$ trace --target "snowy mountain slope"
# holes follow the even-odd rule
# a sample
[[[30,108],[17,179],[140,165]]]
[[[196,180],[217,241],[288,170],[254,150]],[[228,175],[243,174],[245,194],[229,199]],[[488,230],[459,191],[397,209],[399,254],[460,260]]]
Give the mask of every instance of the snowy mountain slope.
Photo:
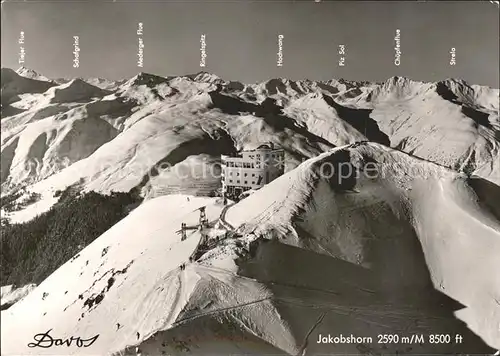
[[[380,131],[376,122],[369,117],[369,110],[363,109],[353,109],[339,104],[333,99],[321,93],[313,93],[302,97],[291,102],[284,110],[287,115],[305,124],[308,130],[322,137],[331,142],[334,142],[340,145],[363,141],[372,141],[390,145],[387,135]]]
[[[495,273],[496,257],[500,251],[500,222],[497,209],[479,200],[485,193],[500,195],[497,185],[474,180],[473,184],[463,175],[379,144],[364,143],[339,147],[308,160],[240,202],[224,210],[215,199],[174,195],[149,200],[63,265],[24,299],[3,313],[2,344],[4,354],[143,354],[217,354],[240,353],[258,354],[377,353],[437,354],[486,353],[492,351],[451,313],[461,307],[442,294],[446,294],[465,306],[458,314],[470,328],[491,346],[500,347],[499,316],[495,300],[500,294],[500,281]],[[377,344],[377,333],[402,335],[439,333],[463,335],[463,344]],[[51,336],[64,339],[78,336],[87,339],[100,334],[90,347],[63,346],[47,349],[26,347],[34,335],[50,330]],[[206,206],[208,218],[215,224],[200,230],[190,230],[184,242],[176,232],[181,223],[196,225],[200,206]],[[374,342],[360,341],[348,344],[317,344],[318,336],[329,335],[373,336]],[[196,248],[202,236],[212,242],[198,261],[189,261],[189,257]],[[215,242],[231,224],[233,237]]]
[[[126,81],[124,80],[114,81],[103,78],[89,78],[85,79],[83,78],[79,78],[81,79],[92,85],[100,88],[106,90],[114,90],[116,89]]]
[[[461,80],[457,80],[447,79],[441,83],[455,96],[452,99],[456,101],[461,102],[475,109],[480,110],[485,109],[491,113],[498,115],[499,105],[498,107],[499,99],[499,90],[492,90],[488,88],[477,85],[469,85],[465,82]]]
[[[221,154],[233,153],[237,149],[255,148],[260,142],[272,141],[287,149],[291,156],[291,162],[299,163],[301,159],[313,156],[334,145],[297,126],[292,120],[269,111],[268,107],[255,104],[248,104],[212,91],[186,97],[174,105],[160,106],[156,102],[126,119],[121,126],[126,128],[115,137],[116,130],[100,117],[93,120],[101,120],[103,126],[109,127],[108,131],[100,128],[99,133],[106,142],[91,148],[96,148],[92,154],[77,161],[62,170],[32,186],[29,190],[38,193],[51,201],[54,192],[83,181],[87,190],[94,190],[102,192],[117,191],[128,191],[133,188],[147,186],[147,190],[156,189],[150,185],[163,180],[151,178],[168,173],[170,168],[194,155],[206,154],[219,160]],[[10,168],[8,178],[21,177],[14,182],[27,181],[21,174],[39,176],[31,170],[26,173],[26,164],[20,164],[21,172],[14,175],[14,169]],[[70,115],[84,122],[91,122],[92,117],[88,113],[87,106],[77,107],[78,115]],[[46,118],[37,125],[31,124],[18,135],[22,137],[27,136],[26,130],[32,126],[40,136],[39,125],[54,123],[54,118]],[[124,92],[129,93],[132,89],[146,92],[150,87],[136,86],[129,82]],[[14,135],[6,144],[4,156],[8,158],[8,149],[19,142]],[[255,115],[238,115],[238,110],[249,109],[248,105]],[[30,158],[19,149],[15,149],[15,154]],[[34,147],[29,142],[21,147]],[[53,162],[49,161],[51,169],[56,166]],[[10,216],[16,221],[16,212]],[[61,149],[57,141],[54,146]],[[68,116],[71,111],[63,115]]]
[[[119,124],[117,123],[121,115],[128,114],[132,104],[118,100],[101,100],[108,94],[104,91],[78,80],[61,85],[52,87],[43,94],[31,95],[16,103],[23,112],[2,119],[2,183],[4,187],[23,185],[33,183],[47,177],[76,162],[87,157],[103,144],[113,139],[118,133]]]
[[[292,112],[296,111],[303,122],[311,121],[308,125],[311,129],[329,135],[324,126],[327,121],[333,131],[343,126],[331,119],[338,115],[343,121],[352,124],[371,141],[383,143],[392,147],[396,147],[414,155],[469,174],[473,173],[489,179],[498,184],[500,180],[498,173],[500,169],[499,134],[500,130],[499,107],[499,90],[476,86],[470,86],[465,82],[451,79],[436,83],[422,83],[399,77],[393,77],[383,83],[372,86],[371,90],[361,94],[352,101],[346,101],[338,96],[333,99],[323,94],[323,102],[305,101],[307,95],[291,103],[288,107]],[[338,114],[321,115],[327,118],[320,121],[314,120],[325,108]],[[312,111],[312,115],[307,112]]]
[[[126,82],[126,80],[121,80],[115,81],[104,78],[95,77],[93,78],[76,78],[81,80],[93,86],[100,88],[104,90],[116,90],[118,87]],[[62,84],[66,84],[74,79],[74,78],[57,78],[52,80],[54,82],[60,85]],[[21,72],[21,68],[17,71],[20,75],[24,75]],[[37,73],[37,75],[43,78],[44,77]],[[30,70],[31,73],[35,71]],[[44,79],[39,79],[42,80]]]
[[[338,159],[364,162],[380,162],[368,176],[375,174],[377,179],[358,180],[354,189],[360,193],[347,193],[332,197],[331,188],[324,185],[317,170],[298,171],[299,177],[310,177],[302,181],[286,176],[279,177],[276,183],[289,180],[292,186],[279,190],[270,185],[263,188],[260,195],[252,195],[228,211],[226,215],[228,221],[235,226],[245,223],[245,230],[260,234],[270,230],[271,235],[286,236],[287,243],[370,267],[375,267],[373,259],[392,262],[384,266],[384,262],[377,267],[382,285],[390,281],[399,285],[409,282],[413,284],[418,282],[420,275],[424,284],[426,279],[424,271],[415,269],[415,261],[410,258],[414,240],[401,241],[403,236],[418,238],[421,242],[434,284],[441,291],[470,308],[463,312],[472,328],[489,340],[495,340],[498,348],[500,336],[497,326],[499,319],[497,300],[500,290],[500,279],[492,272],[496,269],[494,256],[500,252],[498,203],[495,211],[478,201],[477,193],[467,185],[467,180],[443,168],[414,160],[401,153],[393,152],[387,155],[386,149],[380,146],[374,151],[371,144],[351,151]],[[498,195],[499,187],[479,180],[474,184],[479,188],[486,186],[490,194]],[[345,179],[345,186],[342,190],[354,188],[350,179]],[[297,219],[297,226],[290,226],[289,220]],[[302,239],[301,235],[317,237],[312,240]],[[312,197],[308,196],[312,186],[316,188]],[[257,206],[263,206],[265,211],[258,211]],[[332,161],[334,166],[342,163]],[[380,242],[372,244],[373,239]],[[395,246],[392,241],[399,241]]]
[[[177,267],[188,258],[199,241],[199,232],[194,231],[185,242],[180,242],[175,233],[181,222],[196,223],[198,207],[208,205],[208,217],[215,220],[223,207],[213,205],[213,199],[192,198],[189,202],[184,195],[152,200],[139,210],[133,213],[129,222],[124,221],[90,245],[75,259],[70,261],[53,274],[52,284],[49,278],[36,290],[27,297],[27,304],[36,305],[45,292],[47,303],[45,314],[26,331],[26,336],[55,322],[61,326],[53,331],[66,335],[70,333],[89,332],[100,335],[94,348],[88,349],[89,354],[107,354],[113,351],[118,351],[128,345],[133,345],[148,337],[157,330],[172,325],[191,298],[192,293],[200,293],[206,297],[208,292],[217,292],[220,306],[245,303],[247,299],[251,301],[257,296],[263,298],[258,282],[239,278],[228,272],[211,274],[208,279],[204,268],[193,266],[182,272]],[[16,304],[11,311],[3,316],[5,321],[12,320],[9,324],[13,330],[23,326],[30,317],[26,314],[27,320],[14,310],[24,310],[21,304]],[[21,351],[23,343],[20,339],[8,341],[2,333],[2,342],[4,353],[29,352],[29,349]],[[245,290],[242,294],[224,290],[224,285],[232,285]],[[73,285],[56,281],[68,278],[73,275],[79,275]],[[136,224],[144,219],[156,222],[145,228]],[[165,213],[173,218],[166,222],[161,218]],[[273,308],[264,304],[261,310]],[[120,304],[128,310],[125,316]],[[286,329],[276,331],[286,335]],[[33,350],[37,355],[44,350]],[[144,264],[152,268],[145,271]],[[117,334],[107,332],[117,329]],[[99,323],[101,330],[94,330]],[[106,323],[96,322],[101,318]],[[52,354],[55,350],[45,350]],[[207,305],[209,309],[216,307]],[[112,267],[120,265],[119,269]],[[10,315],[16,316],[10,320]]]
[[[94,98],[101,98],[107,95],[109,92],[99,88],[91,85],[79,79],[75,79],[55,87],[50,88],[47,93],[50,98],[49,103],[57,103],[76,102],[85,101]]]
[[[212,74],[202,72],[189,76],[163,77],[142,73],[126,81],[115,82],[104,90],[77,78],[59,85],[25,78],[8,69],[2,69],[15,89],[6,115],[2,114],[2,194],[11,193],[22,187],[47,195],[47,191],[64,189],[68,185],[83,182],[82,189],[104,191],[143,188],[146,195],[152,190],[170,192],[167,180],[156,179],[158,164],[164,163],[165,174],[171,174],[173,166],[192,156],[207,154],[214,165],[219,154],[257,146],[263,142],[272,141],[287,150],[287,169],[293,168],[300,162],[332,147],[360,141],[372,141],[395,147],[417,156],[468,174],[474,174],[498,184],[500,180],[499,119],[499,91],[451,79],[436,83],[423,83],[395,76],[382,83],[353,82],[340,79],[318,82],[307,80],[295,81],[279,78],[256,84],[246,84],[226,81]],[[204,182],[193,182],[193,189],[187,186],[175,192],[211,191],[201,186]],[[23,213],[23,220],[34,215]],[[27,207],[37,214],[37,208]],[[40,203],[47,208],[50,202]],[[198,165],[195,160],[185,161]]]
[[[497,170],[500,159],[499,123],[497,114],[489,114],[475,110],[465,105],[445,101],[434,91],[425,96],[425,105],[417,97],[401,102],[388,102],[378,105],[371,113],[371,117],[377,121],[382,131],[388,133],[391,141],[391,146],[396,147],[412,154],[470,174],[486,166],[493,166],[492,171]],[[493,175],[485,175],[497,183],[499,178]]]
[[[59,170],[87,157],[103,144],[116,136],[117,130],[105,121],[97,118],[88,117],[84,120],[80,119],[77,113],[71,111],[72,117],[66,120],[61,117],[52,117],[38,121],[36,124],[27,126],[21,134],[15,135],[6,142],[5,146],[14,153],[11,157],[5,157],[2,173],[2,179],[6,178],[5,174],[10,171],[9,178],[16,181],[33,182],[32,178],[38,179],[47,177]],[[62,124],[58,122],[54,125],[54,121],[63,120]],[[53,129],[57,125],[57,132]]]

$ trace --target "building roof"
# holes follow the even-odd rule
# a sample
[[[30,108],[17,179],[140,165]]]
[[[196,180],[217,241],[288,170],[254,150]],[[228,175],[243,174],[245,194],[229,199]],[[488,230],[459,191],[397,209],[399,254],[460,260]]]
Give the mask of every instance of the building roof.
[[[263,144],[257,147],[257,149],[274,149],[274,145],[271,143],[269,144]]]
[[[245,152],[253,152],[261,150],[281,151],[283,151],[283,149],[278,147],[275,147],[273,143],[269,142],[271,143],[266,144],[262,144],[257,147],[257,148],[249,150],[243,150],[234,155],[222,155],[222,157],[231,158],[242,158],[242,153]]]

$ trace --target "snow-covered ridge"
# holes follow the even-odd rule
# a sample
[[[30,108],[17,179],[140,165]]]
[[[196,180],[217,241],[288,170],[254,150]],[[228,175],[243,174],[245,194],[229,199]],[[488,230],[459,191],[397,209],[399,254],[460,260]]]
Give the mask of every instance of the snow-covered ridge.
[[[232,83],[236,86],[251,87],[271,85],[280,83],[283,85],[291,87],[299,87],[306,91],[314,90],[319,84],[328,85],[346,91],[350,89],[366,87],[373,88],[377,86],[399,88],[410,86],[423,86],[433,83],[414,80],[407,77],[401,76],[394,76],[382,82],[354,81],[341,78],[321,81],[313,81],[308,79],[298,80],[291,80],[283,77],[269,79],[263,82],[251,83],[244,83],[237,81],[228,81],[212,73],[202,71],[193,74],[176,76],[163,76],[146,73],[140,73],[131,79],[132,80],[139,77],[158,78],[169,80],[176,78],[186,78],[196,82],[201,82],[225,85]],[[498,94],[498,89],[493,88],[481,85],[472,85],[461,79],[457,78],[448,78],[438,82],[444,84],[455,92],[457,87],[461,87],[458,91],[479,90],[486,90],[491,89]],[[32,79],[36,79],[44,81],[53,81],[62,84],[72,80],[72,78],[49,79],[35,71],[25,67],[20,67],[15,71],[20,75]],[[97,78],[78,78],[96,86],[107,89],[121,85],[127,81],[126,79],[114,80],[95,77]]]
[[[488,197],[499,193],[499,188],[479,180],[472,182],[464,175],[379,144],[357,143],[332,149],[306,161],[237,204],[224,208],[217,199],[178,195],[170,195],[149,200],[63,265],[24,299],[2,314],[2,347],[5,354],[141,354],[145,355],[195,353],[229,354],[234,353],[311,355],[321,353],[363,354],[401,352],[400,346],[365,342],[361,351],[358,344],[316,344],[319,335],[356,334],[375,337],[380,333],[460,333],[463,337],[462,345],[415,344],[411,352],[440,354],[477,353],[487,354],[491,350],[474,333],[478,334],[488,345],[500,347],[500,335],[497,327],[500,317],[494,298],[500,291],[500,283],[494,273],[500,248],[500,216]],[[83,349],[75,345],[62,349],[27,348],[34,335],[50,330],[52,337],[64,339],[78,336],[86,339],[100,335],[90,347]],[[210,224],[197,230],[190,230],[183,241],[177,232],[181,224],[197,225],[200,207],[205,207]],[[332,175],[324,167],[346,167],[353,166],[355,175],[341,169]],[[211,240],[208,248],[198,246],[203,238]],[[458,315],[473,332],[452,315],[458,308]],[[461,303],[460,308],[449,297]]]
[[[449,79],[436,83],[424,83],[401,77],[393,77],[382,83],[354,82],[341,79],[322,82],[276,78],[261,83],[249,84],[224,80],[213,74],[202,72],[186,76],[164,77],[142,72],[128,80],[114,82],[73,79],[60,84],[26,78],[9,69],[2,69],[2,120],[2,195],[23,187],[43,195],[41,205],[49,207],[54,200],[50,194],[77,182],[84,182],[83,189],[105,192],[115,190],[126,191],[138,186],[150,197],[152,191],[174,191],[187,193],[206,192],[217,188],[216,179],[182,184],[170,173],[152,177],[156,165],[163,161],[174,166],[185,162],[196,171],[206,171],[205,159],[216,165],[219,154],[226,154],[265,142],[272,141],[289,151],[287,163],[290,168],[307,159],[333,147],[363,141],[378,142],[468,174],[475,174],[500,183],[499,128],[499,90]],[[10,216],[14,220],[32,218],[32,214],[20,216],[14,211]],[[19,72],[37,77],[32,71],[22,68]]]

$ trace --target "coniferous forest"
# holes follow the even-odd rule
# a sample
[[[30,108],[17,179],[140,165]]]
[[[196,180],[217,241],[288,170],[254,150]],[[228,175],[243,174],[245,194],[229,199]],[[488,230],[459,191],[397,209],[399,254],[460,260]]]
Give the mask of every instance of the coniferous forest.
[[[114,192],[109,195],[103,195],[95,192],[79,193],[70,187],[64,191],[55,192],[60,196],[59,201],[47,212],[26,223],[16,224],[3,224],[1,238],[1,250],[0,261],[2,273],[2,285],[14,284],[20,286],[30,283],[39,284],[54,271],[128,214],[128,212],[140,202],[140,198],[134,192],[128,193],[118,193]]]

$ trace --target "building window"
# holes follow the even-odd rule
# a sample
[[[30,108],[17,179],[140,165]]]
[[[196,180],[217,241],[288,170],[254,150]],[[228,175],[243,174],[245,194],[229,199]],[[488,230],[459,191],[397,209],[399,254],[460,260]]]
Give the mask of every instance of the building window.
[[[228,181],[231,183],[234,181],[231,179]]]
[[[244,173],[245,178],[247,175],[247,173]]]
[[[255,184],[255,181],[252,181],[251,184]]]
[[[237,180],[238,185],[240,182],[240,180]]]
[[[252,177],[255,177],[255,173],[252,173]]]
[[[229,175],[232,176],[232,172],[229,172]]]
[[[244,181],[244,184],[248,184],[248,182],[246,181]]]
[[[235,174],[238,176],[241,174],[239,172]]]

